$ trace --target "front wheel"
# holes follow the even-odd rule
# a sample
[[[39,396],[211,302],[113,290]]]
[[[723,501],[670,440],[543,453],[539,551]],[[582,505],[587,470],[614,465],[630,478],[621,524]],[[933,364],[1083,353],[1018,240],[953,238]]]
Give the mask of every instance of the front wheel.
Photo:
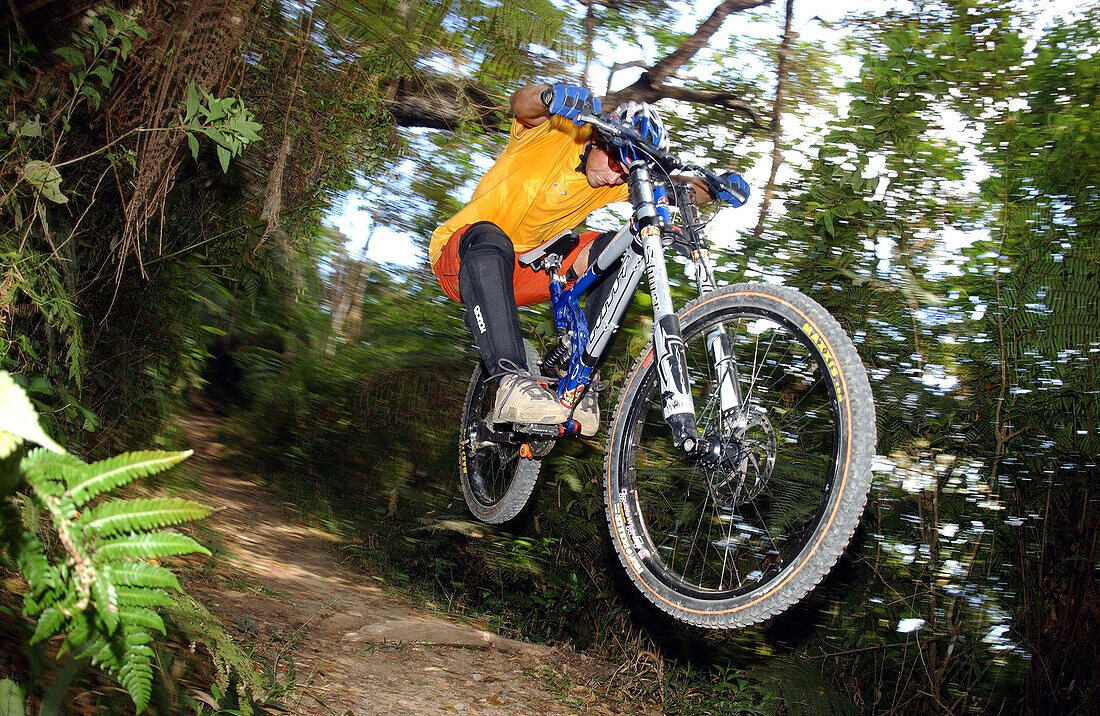
[[[638,359],[629,376],[611,425],[605,475],[605,505],[614,545],[632,581],[652,603],[681,621],[710,628],[735,628],[758,623],[788,608],[808,593],[834,565],[853,535],[868,495],[875,438],[875,418],[869,383],[855,348],[834,319],[820,305],[791,289],[768,285],[740,284],[709,294],[683,307],[679,315],[699,431],[718,457],[692,458],[673,445],[671,432],[663,418],[652,346]],[[737,371],[716,367],[712,351],[716,340],[733,359]],[[731,382],[739,386],[739,403],[730,400]]]

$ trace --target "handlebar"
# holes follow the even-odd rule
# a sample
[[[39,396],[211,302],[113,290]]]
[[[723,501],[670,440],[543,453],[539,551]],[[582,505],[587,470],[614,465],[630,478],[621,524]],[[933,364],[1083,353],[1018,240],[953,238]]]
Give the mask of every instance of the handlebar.
[[[601,136],[614,146],[632,145],[648,156],[668,172],[679,171],[688,171],[697,173],[702,177],[712,197],[717,199],[722,191],[729,192],[731,188],[713,171],[697,165],[683,162],[676,155],[655,146],[646,140],[631,126],[614,120],[610,116],[581,113],[576,121],[592,125]],[[746,197],[737,196],[743,203]]]

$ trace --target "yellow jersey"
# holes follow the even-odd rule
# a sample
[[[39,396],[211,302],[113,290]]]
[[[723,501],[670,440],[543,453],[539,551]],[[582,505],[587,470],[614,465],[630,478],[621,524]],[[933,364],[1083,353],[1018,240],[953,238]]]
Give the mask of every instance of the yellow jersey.
[[[513,119],[508,141],[502,153],[478,183],[471,199],[465,207],[433,232],[429,247],[429,263],[434,267],[450,237],[461,227],[480,221],[489,221],[500,227],[511,240],[518,253],[539,245],[561,233],[579,226],[590,213],[610,203],[627,199],[627,185],[592,188],[583,173],[576,170],[585,145],[592,131],[589,126],[577,126],[572,121],[559,116],[551,116],[549,120],[535,127],[528,127]]]

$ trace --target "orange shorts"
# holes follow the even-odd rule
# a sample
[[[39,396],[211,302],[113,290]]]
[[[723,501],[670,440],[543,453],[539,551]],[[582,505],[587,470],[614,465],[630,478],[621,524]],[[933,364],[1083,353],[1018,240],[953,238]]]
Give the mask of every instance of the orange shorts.
[[[550,300],[549,278],[543,270],[538,272],[519,264],[517,252],[514,265],[513,278],[513,287],[517,306],[526,306]],[[448,240],[439,258],[433,267],[433,272],[439,280],[444,293],[455,301],[462,302],[460,294],[458,277],[460,262],[458,251],[461,237],[469,225],[457,230]],[[579,243],[563,260],[563,272],[574,264],[582,250],[590,244],[599,236],[601,232],[586,232],[581,234]]]

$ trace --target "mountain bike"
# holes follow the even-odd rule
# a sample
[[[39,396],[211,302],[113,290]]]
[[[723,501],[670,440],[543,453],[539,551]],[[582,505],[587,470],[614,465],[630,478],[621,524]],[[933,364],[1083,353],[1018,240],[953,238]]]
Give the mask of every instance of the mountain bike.
[[[818,303],[790,288],[762,282],[717,287],[693,185],[672,177],[697,176],[715,198],[726,185],[718,175],[645,142],[631,127],[604,116],[581,116],[610,144],[629,142],[643,155],[629,166],[629,196],[634,213],[571,287],[560,272],[563,259],[579,240],[567,233],[519,256],[520,263],[549,275],[557,343],[542,357],[526,343],[528,369],[553,388],[566,408],[577,406],[645,274],[653,307],[652,340],[631,367],[609,422],[603,494],[612,543],[629,577],[647,599],[678,620],[707,628],[735,628],[761,622],[798,602],[831,570],[855,532],[869,492],[876,431],[870,385],[854,345],[838,324]],[[480,361],[472,376],[465,401],[459,445],[460,484],[469,509],[482,521],[501,524],[519,515],[533,492],[543,459],[559,441],[579,432],[573,419],[561,425],[492,424],[496,385]],[[665,256],[670,249],[683,255],[700,296],[677,310],[673,308]],[[618,262],[612,291],[591,328],[580,309],[579,297]]]

